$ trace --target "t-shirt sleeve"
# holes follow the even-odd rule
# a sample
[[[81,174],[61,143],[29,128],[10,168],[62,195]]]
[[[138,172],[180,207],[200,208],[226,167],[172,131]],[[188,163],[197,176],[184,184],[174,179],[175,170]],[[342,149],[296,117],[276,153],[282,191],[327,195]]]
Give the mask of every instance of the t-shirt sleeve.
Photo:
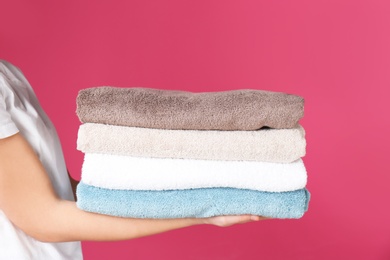
[[[0,88],[0,139],[6,138],[19,132],[18,128],[17,127],[13,121],[10,114],[9,113],[6,108],[5,98],[2,93]]]

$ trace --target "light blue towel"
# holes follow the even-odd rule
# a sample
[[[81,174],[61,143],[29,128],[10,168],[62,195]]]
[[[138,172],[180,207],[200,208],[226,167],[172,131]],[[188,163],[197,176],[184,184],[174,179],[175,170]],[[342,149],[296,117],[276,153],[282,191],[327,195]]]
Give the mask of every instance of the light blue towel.
[[[183,218],[192,217],[201,218],[219,215],[233,215],[250,214],[273,218],[300,218],[307,210],[310,197],[310,193],[305,189],[287,192],[266,192],[243,189],[229,188],[204,188],[181,190],[151,191],[141,190],[115,190],[96,187],[80,182],[77,188],[77,205],[81,210],[103,214],[123,217],[142,218]]]

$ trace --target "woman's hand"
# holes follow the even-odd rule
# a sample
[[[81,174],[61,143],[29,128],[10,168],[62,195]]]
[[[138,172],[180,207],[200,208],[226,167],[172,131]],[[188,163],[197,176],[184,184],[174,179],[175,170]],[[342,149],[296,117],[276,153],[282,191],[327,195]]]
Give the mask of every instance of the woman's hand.
[[[225,227],[230,226],[236,224],[241,224],[246,223],[252,221],[257,221],[267,219],[269,218],[259,216],[251,215],[232,215],[230,216],[217,216],[204,219],[204,223],[206,224],[210,224],[215,225],[221,227]]]

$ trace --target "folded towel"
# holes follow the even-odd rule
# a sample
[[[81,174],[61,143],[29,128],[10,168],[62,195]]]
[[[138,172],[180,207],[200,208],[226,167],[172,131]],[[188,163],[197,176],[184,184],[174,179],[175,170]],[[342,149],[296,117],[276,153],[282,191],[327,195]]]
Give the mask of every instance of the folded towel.
[[[255,130],[267,126],[271,128],[295,128],[299,120],[303,115],[304,101],[302,97],[283,93],[259,90],[236,90],[217,92],[191,93],[193,92],[163,90],[143,88],[127,88],[100,87],[81,90],[77,97],[77,114],[81,122],[98,123],[116,125],[163,129],[210,130]]]
[[[263,192],[250,190],[229,188],[213,188],[163,191],[145,191],[123,190],[113,190],[95,187],[80,182],[77,188],[77,205],[81,210],[97,213],[122,217],[145,218],[183,218],[192,217],[201,218],[219,215],[234,215],[251,214],[274,218],[300,218],[307,211],[310,194],[306,189],[288,192]]]
[[[276,192],[285,191],[290,191],[304,188],[306,186],[307,176],[305,167],[301,159],[291,163],[275,163],[240,161],[214,161],[208,160],[174,159],[149,158],[124,156],[104,154],[92,154],[86,153],[82,169],[82,179],[84,183],[99,187],[111,189],[154,190],[161,190],[184,189],[214,187],[228,187],[248,189]]]
[[[85,153],[103,153],[144,157],[173,158],[181,158],[211,160],[236,160],[278,162],[283,162],[287,163],[296,160],[305,155],[305,149],[306,145],[304,129],[300,126],[292,129],[264,129],[253,131],[208,131],[186,130],[172,130],[117,126],[91,123],[84,123],[79,129],[77,143],[77,149]]]

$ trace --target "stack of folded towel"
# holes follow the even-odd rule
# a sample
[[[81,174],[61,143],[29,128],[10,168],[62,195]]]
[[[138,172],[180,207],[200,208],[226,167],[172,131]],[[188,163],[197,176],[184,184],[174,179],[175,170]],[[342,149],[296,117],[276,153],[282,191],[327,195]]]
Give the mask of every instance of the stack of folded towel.
[[[219,215],[230,215],[251,214],[274,218],[300,218],[307,211],[310,195],[306,188],[307,174],[301,157],[305,155],[306,142],[304,129],[297,123],[303,115],[304,100],[298,96],[275,92],[256,90],[235,90],[231,91],[198,93],[140,88],[99,87],[81,90],[77,98],[77,114],[82,124],[79,129],[77,148],[85,154],[80,184],[77,189],[78,207],[86,211],[123,217],[146,218],[164,218],[207,217]]]

